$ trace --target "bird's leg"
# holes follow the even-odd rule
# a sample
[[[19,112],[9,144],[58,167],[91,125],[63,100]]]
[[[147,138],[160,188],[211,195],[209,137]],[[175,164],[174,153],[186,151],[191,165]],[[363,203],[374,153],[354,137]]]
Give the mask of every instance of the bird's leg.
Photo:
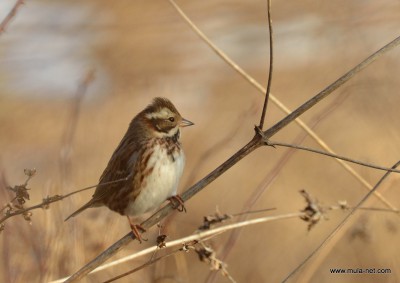
[[[168,199],[171,203],[174,206],[172,207],[176,209],[180,212],[183,212],[183,210],[186,214],[186,209],[184,205],[184,202],[180,195],[175,195],[168,198]]]
[[[132,222],[129,216],[127,216],[130,226],[132,230],[133,235],[135,236],[140,243],[142,243],[142,240],[145,241],[149,240],[144,238],[141,235],[141,233],[143,233],[147,231],[141,226],[137,224],[132,223]]]

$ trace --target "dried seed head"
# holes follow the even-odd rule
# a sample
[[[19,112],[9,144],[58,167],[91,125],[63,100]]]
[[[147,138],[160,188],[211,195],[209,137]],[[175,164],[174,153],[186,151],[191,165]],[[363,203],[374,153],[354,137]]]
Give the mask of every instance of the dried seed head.
[[[32,169],[24,169],[24,174],[29,177],[33,177],[36,173],[36,169],[34,168]]]

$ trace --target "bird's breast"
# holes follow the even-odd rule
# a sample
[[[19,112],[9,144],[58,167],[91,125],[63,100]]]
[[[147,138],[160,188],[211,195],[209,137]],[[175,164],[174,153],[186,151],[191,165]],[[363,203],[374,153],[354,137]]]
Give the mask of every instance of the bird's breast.
[[[146,158],[146,165],[141,168],[147,168],[142,172],[146,172],[143,177],[141,183],[141,191],[134,201],[130,202],[125,210],[125,214],[132,216],[136,216],[153,210],[157,208],[169,197],[176,194],[178,185],[182,174],[185,163],[185,157],[183,151],[178,143],[161,143],[162,140],[152,144],[153,151],[150,157]]]

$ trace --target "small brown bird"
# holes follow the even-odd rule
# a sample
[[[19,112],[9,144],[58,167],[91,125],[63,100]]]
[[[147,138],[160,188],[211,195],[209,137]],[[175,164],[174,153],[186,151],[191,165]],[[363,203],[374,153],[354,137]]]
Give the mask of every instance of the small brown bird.
[[[114,211],[127,216],[133,232],[137,239],[141,241],[139,230],[146,231],[140,226],[132,223],[130,216],[137,216],[156,209],[168,198],[184,210],[182,199],[176,194],[178,184],[182,174],[185,162],[185,156],[179,140],[181,127],[191,126],[193,123],[183,118],[172,103],[168,99],[158,97],[142,111],[133,118],[125,135],[111,157],[108,164],[100,178],[99,183],[91,200],[69,216],[66,220],[75,216],[87,208],[105,206]]]

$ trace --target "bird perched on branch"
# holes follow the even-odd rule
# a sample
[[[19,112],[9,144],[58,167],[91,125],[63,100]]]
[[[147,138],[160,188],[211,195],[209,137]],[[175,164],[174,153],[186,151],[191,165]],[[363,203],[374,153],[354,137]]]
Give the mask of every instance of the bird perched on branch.
[[[185,210],[182,199],[176,194],[178,184],[182,174],[185,163],[185,157],[180,141],[180,128],[193,125],[190,121],[183,118],[172,103],[168,99],[157,97],[142,111],[133,118],[126,133],[113,154],[99,181],[91,200],[69,216],[66,220],[75,216],[87,208],[105,206],[114,211],[127,216],[134,235],[141,242],[142,237],[139,232],[146,231],[139,225],[133,224],[130,216],[138,216],[156,209],[168,198],[180,211]]]

